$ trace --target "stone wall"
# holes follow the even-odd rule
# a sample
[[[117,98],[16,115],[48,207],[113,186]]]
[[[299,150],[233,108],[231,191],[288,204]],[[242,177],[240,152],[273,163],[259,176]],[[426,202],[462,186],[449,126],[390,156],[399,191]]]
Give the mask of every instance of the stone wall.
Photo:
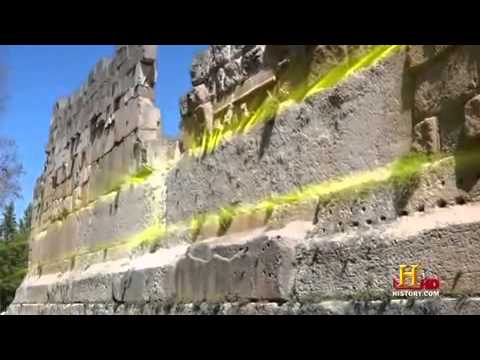
[[[182,131],[174,156],[171,142],[164,140],[152,119],[160,119],[152,104],[154,71],[148,72],[151,47],[134,47],[127,57],[126,73],[143,74],[144,83],[124,93],[125,100],[113,115],[125,126],[96,136],[97,124],[109,112],[88,111],[86,127],[95,134],[77,142],[90,151],[86,207],[53,222],[55,210],[45,210],[53,194],[72,188],[73,175],[63,175],[58,166],[78,158],[80,152],[52,152],[36,194],[36,221],[32,241],[33,259],[61,259],[38,268],[32,266],[8,313],[129,314],[461,314],[478,313],[480,247],[479,236],[480,163],[477,131],[480,127],[478,75],[480,55],[478,46],[416,45],[398,50],[362,69],[362,65],[385,49],[369,45],[213,45],[193,61],[191,72],[193,89],[181,99]],[[441,297],[414,301],[392,299],[392,278],[398,274],[398,265],[420,263],[426,274],[441,278]],[[246,131],[231,132],[208,153],[189,152],[203,138],[235,125],[242,117],[256,112],[272,94],[281,106]],[[120,252],[115,247],[124,237],[145,240],[154,223],[154,246]],[[111,174],[135,175],[141,168],[160,166],[139,183],[116,183]],[[70,139],[71,131],[53,131],[49,149]],[[258,213],[243,213],[238,210],[270,201],[275,205]],[[84,245],[101,247],[88,252],[74,253]],[[48,192],[45,179],[50,178],[57,185]],[[213,213],[216,224],[199,221]],[[173,155],[176,159],[168,168],[161,168]],[[120,47],[115,59],[124,55]],[[111,195],[100,196],[117,187]]]
[[[85,209],[102,196],[118,189],[128,177],[134,176],[165,163],[169,144],[162,136],[160,111],[154,106],[156,77],[156,45],[121,45],[116,47],[113,59],[102,59],[89,74],[87,82],[70,97],[58,100],[54,107],[50,128],[50,135],[46,150],[46,161],[43,173],[37,181],[33,202],[33,228],[31,261],[36,263],[89,244],[98,243],[97,235],[81,236],[73,229],[81,226],[83,233],[90,227],[95,215]],[[118,221],[126,221],[125,217],[117,218],[112,215],[104,226],[111,227]]]
[[[355,172],[383,165],[409,152],[411,148],[411,114],[403,99],[405,54],[401,53],[357,77],[353,77],[335,88],[314,96],[306,102],[291,107],[270,122],[234,139],[211,154],[200,159],[189,157],[182,158],[168,178],[167,209],[167,220],[175,222],[202,212],[214,210],[240,202],[255,202],[268,196],[272,193],[284,193],[299,187]]]

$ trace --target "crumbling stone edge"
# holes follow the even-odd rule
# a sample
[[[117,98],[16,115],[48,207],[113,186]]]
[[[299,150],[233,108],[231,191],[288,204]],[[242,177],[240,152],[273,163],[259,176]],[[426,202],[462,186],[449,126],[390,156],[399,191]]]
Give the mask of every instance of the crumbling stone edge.
[[[143,304],[46,304],[13,305],[6,314],[21,315],[472,315],[480,313],[480,298],[443,298],[415,300],[367,301],[349,301],[335,300],[316,303],[304,303],[292,302],[280,303],[276,302],[220,303],[211,304],[207,303],[172,304],[163,302],[155,302]]]

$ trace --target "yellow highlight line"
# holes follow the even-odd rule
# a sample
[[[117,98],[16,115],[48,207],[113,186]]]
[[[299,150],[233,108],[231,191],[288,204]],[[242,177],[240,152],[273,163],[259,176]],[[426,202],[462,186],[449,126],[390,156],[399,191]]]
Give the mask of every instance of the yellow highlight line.
[[[82,248],[65,256],[61,259],[48,262],[39,262],[33,266],[40,266],[59,263],[71,258],[104,250],[123,248],[128,252],[142,246],[147,246],[158,242],[170,235],[177,234],[184,232],[191,234],[198,233],[203,227],[212,225],[217,226],[224,221],[240,215],[251,215],[261,211],[272,211],[287,206],[297,205],[331,197],[340,194],[354,194],[360,191],[368,191],[377,186],[394,182],[405,182],[426,170],[436,168],[448,162],[453,160],[453,156],[446,155],[428,156],[421,154],[409,154],[409,155],[377,169],[361,172],[336,179],[315,184],[308,185],[285,194],[275,194],[257,203],[234,206],[221,209],[217,212],[198,214],[185,221],[181,221],[175,224],[168,225],[158,222],[139,233],[113,244]],[[480,154],[472,154],[471,159],[480,163]]]
[[[277,116],[285,110],[295,104],[303,102],[310,97],[337,86],[355,74],[372,67],[383,61],[396,53],[405,49],[407,45],[378,45],[366,53],[360,56],[345,59],[317,80],[314,84],[309,87],[303,82],[292,91],[289,98],[280,102],[275,95],[269,94],[253,114],[248,117],[243,117],[229,125],[225,126],[221,125],[211,133],[205,128],[198,142],[194,135],[193,143],[189,151],[189,156],[198,157],[214,152],[221,143],[229,141],[233,136],[246,133],[256,126],[269,120]]]

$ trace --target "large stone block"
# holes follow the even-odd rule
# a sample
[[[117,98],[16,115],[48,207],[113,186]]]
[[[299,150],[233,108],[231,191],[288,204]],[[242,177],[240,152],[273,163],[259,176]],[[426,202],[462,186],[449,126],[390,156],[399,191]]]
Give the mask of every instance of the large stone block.
[[[387,226],[380,226],[369,231],[352,231],[332,236],[320,237],[299,248],[297,256],[298,264],[298,271],[295,281],[295,291],[300,301],[319,301],[326,298],[354,297],[369,293],[377,296],[392,295],[394,276],[398,278],[399,266],[403,264],[419,264],[427,276],[437,276],[440,280],[442,294],[469,294],[477,291],[480,285],[480,280],[476,274],[480,266],[477,255],[480,250],[477,240],[480,229],[477,205],[455,207],[448,209],[440,209],[432,213],[403,218]]]
[[[473,98],[469,100],[465,106],[465,131],[467,136],[473,139],[478,139],[480,136],[480,95],[478,95]]]
[[[168,193],[167,197],[168,221],[175,222],[189,218],[200,211],[212,211],[238,203],[254,203],[275,193],[281,194],[292,191],[300,186],[321,182],[337,177],[387,164],[410,151],[412,127],[410,112],[403,107],[403,91],[405,54],[400,53],[374,68],[352,77],[335,88],[314,96],[305,103],[292,106],[270,123],[256,128],[244,135],[236,137],[218,148],[215,152],[200,159],[182,158],[170,174],[167,183]]]
[[[131,262],[130,269],[123,277],[116,293],[120,297],[116,300],[132,304],[141,304],[150,303],[156,301],[162,301],[166,302],[174,300],[175,296],[175,284],[174,280],[175,266],[178,260],[185,252],[187,246],[179,246],[172,249],[161,250],[153,254],[147,254]]]
[[[440,137],[440,133],[438,124],[438,120],[436,117],[432,117],[419,122],[414,128],[414,141],[413,146],[414,150],[419,151],[430,153],[437,153],[441,150]]]
[[[408,48],[408,55],[409,65],[413,68],[426,64],[434,60],[443,55],[453,48],[456,45],[410,45]]]
[[[216,302],[254,299],[259,301],[267,299],[287,299],[291,294],[294,276],[295,246],[305,233],[301,231],[268,233],[258,231],[222,239],[222,241],[201,243],[191,247],[183,258],[178,261],[175,274],[175,280],[178,302]]]
[[[196,86],[206,82],[210,72],[211,67],[214,62],[213,55],[210,48],[196,56],[193,60],[191,67],[191,77],[193,86]]]
[[[136,98],[129,101],[127,105],[115,113],[115,126],[114,130],[115,134],[115,140],[117,143],[132,133],[136,129],[142,129],[159,130],[161,121],[161,117],[160,112],[148,98]]]
[[[455,47],[444,56],[422,68],[415,76],[414,115],[417,121],[434,116],[438,118],[443,151],[455,150],[461,144],[461,137],[465,120],[464,109],[466,102],[479,93],[479,74],[480,48],[476,46],[463,45]]]

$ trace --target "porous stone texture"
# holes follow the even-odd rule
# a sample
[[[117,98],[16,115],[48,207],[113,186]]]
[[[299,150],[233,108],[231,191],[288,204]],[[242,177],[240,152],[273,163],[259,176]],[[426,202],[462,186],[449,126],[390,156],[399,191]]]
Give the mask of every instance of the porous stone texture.
[[[46,151],[47,157],[43,174],[38,180],[34,198],[34,228],[47,224],[57,217],[63,210],[70,211],[79,203],[84,205],[87,197],[82,193],[108,191],[108,184],[99,187],[91,185],[99,176],[95,174],[95,167],[109,171],[112,178],[126,173],[118,174],[105,163],[109,154],[127,153],[114,162],[113,166],[130,168],[131,173],[147,162],[143,149],[150,141],[159,142],[160,114],[153,104],[154,99],[148,97],[142,89],[153,89],[156,81],[156,47],[152,45],[122,45],[117,47],[114,59],[102,59],[91,72],[86,83],[72,96],[60,100],[55,104],[50,129],[50,136]],[[117,149],[122,146],[125,138],[132,143],[126,151]]]
[[[68,255],[82,248],[108,244],[137,233],[161,217],[164,203],[162,193],[163,180],[143,186],[134,186],[127,183],[131,177],[143,177],[152,168],[162,168],[168,160],[171,142],[162,136],[160,111],[154,105],[154,88],[156,80],[156,45],[118,45],[113,59],[102,59],[91,72],[86,83],[70,97],[60,100],[55,104],[50,129],[50,137],[46,150],[47,156],[43,173],[38,180],[34,195],[30,261],[33,264],[45,263]],[[69,267],[67,263],[45,266],[44,271],[53,272]]]
[[[191,69],[192,83],[197,88],[205,85],[209,91],[217,100],[233,89],[237,85],[241,83],[256,72],[262,67],[264,58],[265,45],[212,45],[208,49],[197,56],[193,61]]]
[[[479,280],[477,273],[480,265],[478,255],[478,236],[479,226],[475,219],[478,205],[470,206],[466,205],[447,209],[440,209],[430,214],[417,214],[386,226],[380,226],[367,231],[353,231],[328,237],[316,237],[297,253],[298,269],[296,280],[296,293],[299,299],[347,297],[364,292],[387,293],[391,290],[393,278],[400,264],[413,264],[420,263],[427,274],[437,276],[441,279],[442,293],[447,294],[458,293],[477,294],[479,287]]]
[[[353,172],[383,165],[410,151],[412,128],[409,111],[402,108],[402,94],[405,54],[399,54],[374,68],[351,78],[334,89],[314,96],[305,103],[293,106],[286,110],[273,121],[245,135],[236,137],[213,153],[201,159],[186,157],[182,158],[167,179],[167,221],[175,222],[201,212],[214,210],[236,203],[254,202],[267,197],[272,193],[284,193],[304,185],[316,183]]]
[[[431,62],[434,61],[443,56],[448,55],[448,52],[452,50],[456,45],[412,45],[408,47],[408,56],[409,66],[413,68],[421,67],[427,65]]]
[[[41,304],[33,305],[12,305],[6,315],[92,315],[180,315],[184,316],[191,315],[212,315],[235,316],[261,315],[265,316],[282,315],[477,315],[480,311],[480,298],[441,298],[443,299],[421,300],[412,301],[404,300],[378,301],[327,301],[309,304],[268,302],[264,303],[246,303],[192,304],[172,305],[159,303],[142,306],[134,305],[126,307],[122,305],[118,307],[84,304],[68,304],[56,306],[46,306]]]
[[[465,106],[465,125],[466,135],[471,138],[478,140],[480,136],[480,95],[478,95],[468,101]]]
[[[340,234],[312,237],[305,241],[309,227],[297,222],[277,231],[258,230],[190,246],[181,246],[138,257],[93,265],[86,270],[27,278],[20,289],[8,313],[55,314],[71,311],[71,304],[83,304],[83,309],[75,307],[76,313],[95,314],[261,314],[420,314],[478,313],[478,303],[466,301],[478,295],[480,247],[478,241],[480,231],[479,204],[473,204],[434,210],[429,213],[400,218],[387,226],[379,225],[367,230],[353,230]],[[397,276],[399,264],[420,264],[426,275],[438,276],[441,282],[441,298],[419,299],[413,303],[392,298],[393,277]]]
[[[461,153],[464,149],[476,153],[479,47],[462,45],[409,46],[407,52],[400,52],[328,89],[286,109],[270,121],[234,137],[202,157],[190,156],[187,151],[194,136],[231,122],[238,111],[248,115],[257,99],[263,99],[271,88],[284,83],[287,89],[299,83],[311,84],[337,64],[345,64],[372,46],[338,45],[212,45],[194,60],[191,71],[193,88],[180,102],[183,137],[175,142],[162,138],[158,110],[154,108],[155,48],[150,46],[119,46],[112,62],[101,63],[82,89],[93,96],[90,104],[82,96],[58,103],[54,113],[46,167],[36,191],[31,263],[29,271],[6,314],[132,315],[175,314],[187,315],[366,314],[480,314],[480,242],[480,161]],[[273,195],[284,195],[316,185],[380,170],[412,151],[430,154],[448,153],[450,157],[434,161],[410,177],[369,184],[366,188],[348,189],[325,197],[235,216],[226,227],[220,218],[199,228],[195,239],[193,227],[154,240],[155,246],[133,250],[121,243],[144,232],[154,223],[173,228],[180,224],[193,224],[192,217],[234,206],[259,203]],[[441,286],[438,298],[392,299],[393,281],[402,265],[420,264],[423,275],[439,277]],[[111,86],[111,95],[101,97],[91,89],[100,84]],[[165,170],[148,172],[156,164]]]
[[[108,246],[120,241],[124,241],[148,228],[154,223],[162,219],[164,215],[164,206],[166,193],[165,182],[166,173],[158,171],[142,184],[134,184],[123,186],[118,190],[106,196],[100,197],[88,207],[67,216],[63,221],[55,222],[48,226],[44,232],[35,236],[31,239],[32,261],[51,262],[60,259],[66,255],[80,253],[89,247]],[[85,257],[77,257],[78,261],[72,265],[77,267],[82,265],[82,259],[86,267],[93,262],[103,261],[110,253],[100,252],[99,260],[95,260],[90,253],[88,261]],[[55,272],[59,269],[43,267],[43,271]]]
[[[431,153],[437,153],[441,150],[440,138],[440,134],[438,124],[438,120],[435,116],[430,118],[426,119],[415,125],[414,130],[414,137],[415,141],[413,145],[413,149],[417,151]]]
[[[175,281],[177,292],[177,300],[183,303],[209,301],[229,301],[233,299],[282,300],[288,299],[292,290],[294,277],[295,247],[305,236],[304,229],[301,224],[290,224],[296,231],[287,228],[282,231],[270,232],[258,231],[258,235],[252,234],[237,235],[218,241],[207,242],[192,246],[176,266]]]
[[[473,45],[457,45],[447,52],[446,56],[440,56],[414,73],[414,117],[415,123],[433,116],[438,117],[442,151],[448,152],[457,150],[465,144],[465,117],[464,108],[467,101],[479,94],[479,73],[480,47]]]

